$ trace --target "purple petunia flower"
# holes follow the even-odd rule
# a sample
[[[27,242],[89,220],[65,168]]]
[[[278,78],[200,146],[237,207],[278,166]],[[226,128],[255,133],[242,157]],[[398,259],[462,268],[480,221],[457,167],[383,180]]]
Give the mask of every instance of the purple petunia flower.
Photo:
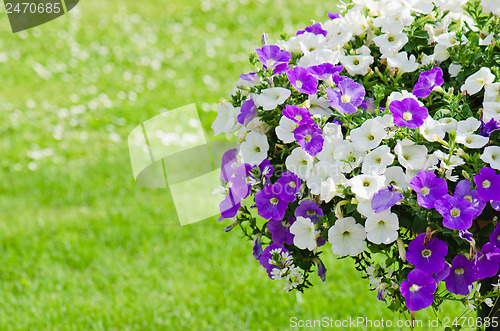
[[[444,82],[442,68],[436,67],[431,70],[423,72],[420,75],[418,81],[414,87],[413,92],[412,92],[416,97],[420,98],[424,98],[430,95],[432,91],[435,87],[441,86]]]
[[[313,201],[309,200],[302,200],[299,205],[296,209],[294,215],[297,217],[302,217],[312,219],[310,220],[314,222],[319,221],[318,216],[324,216],[323,210]]]
[[[465,240],[469,242],[472,242],[473,240],[473,234],[467,230],[460,230],[459,232],[459,236],[460,238]]]
[[[400,193],[391,185],[378,191],[373,197],[371,202],[371,206],[373,210],[377,213],[382,212],[390,208],[403,199],[404,195]]]
[[[242,163],[237,169],[235,174],[229,181],[231,184],[231,191],[241,200],[246,198],[250,194],[251,188],[251,184],[248,183],[247,179],[250,175],[252,170],[252,166],[248,164]]]
[[[313,156],[319,153],[323,148],[324,139],[322,135],[322,131],[317,124],[313,123],[314,124],[302,124],[297,127],[293,132],[295,138],[300,146],[309,154]]]
[[[337,86],[335,89],[327,88],[327,97],[329,101],[330,106],[338,110],[339,112],[344,113],[351,114],[357,111],[359,106],[361,105],[365,96],[365,89],[362,85],[347,77],[340,77],[337,81]]]
[[[500,249],[500,221],[496,226],[494,231],[491,235],[490,233],[490,242],[498,248]]]
[[[234,217],[237,213],[238,210],[241,206],[241,200],[238,196],[233,193],[231,189],[229,189],[229,192],[225,199],[219,204],[219,210],[220,208],[221,217],[217,220],[220,221],[224,219]]]
[[[490,121],[486,123],[482,121],[481,124],[480,130],[480,134],[485,137],[489,137],[491,134],[493,132],[500,129],[500,127],[498,123],[495,119],[496,118],[491,118],[491,120]]]
[[[445,257],[448,251],[448,248],[445,242],[433,237],[425,246],[424,243],[426,233],[422,233],[410,242],[406,256],[407,260],[412,264],[415,265],[415,268],[424,272],[427,274],[437,273],[441,271],[445,265]]]
[[[266,247],[263,252],[259,259],[260,264],[265,268],[269,276],[272,280],[272,270],[276,268],[283,269],[288,267],[293,263],[292,258],[289,251],[281,244],[273,243]]]
[[[448,276],[451,269],[450,265],[447,263],[445,263],[442,269],[438,272],[431,275],[435,280],[436,282],[437,283],[443,280]]]
[[[257,234],[254,238],[253,253],[253,255],[254,259],[259,260],[260,257],[263,253],[262,245],[261,243],[261,239],[262,235],[261,234]]]
[[[389,109],[393,115],[394,119],[394,124],[399,127],[417,128],[423,125],[424,121],[428,116],[428,109],[419,105],[418,101],[412,98],[406,98],[401,101],[397,100],[390,102]]]
[[[296,197],[295,194],[300,190],[301,182],[300,178],[293,172],[287,171],[280,177],[274,185],[279,189],[279,196],[281,200],[285,201],[290,202],[294,201]]]
[[[480,198],[486,201],[500,201],[500,175],[496,175],[496,170],[486,167],[480,170],[480,174],[474,176],[474,181],[478,189]]]
[[[225,182],[229,182],[230,177],[233,176],[236,170],[236,165],[238,161],[237,158],[238,150],[236,149],[230,149],[224,153],[222,157],[221,168],[221,177]]]
[[[474,218],[476,214],[476,209],[466,200],[462,198],[451,196],[447,194],[437,201],[434,206],[437,211],[443,216],[443,224],[445,227],[450,229],[465,230],[469,229],[472,225]]]
[[[257,73],[253,72],[254,73],[242,74],[239,77],[239,78],[246,81],[250,82],[254,84],[257,84],[262,81],[261,80],[260,76]]]
[[[434,207],[435,202],[443,197],[448,191],[447,184],[446,180],[437,177],[433,172],[425,170],[421,170],[410,182],[410,186],[417,194],[417,201],[420,206],[430,209]]]
[[[473,269],[474,263],[466,258],[464,255],[460,254],[455,257],[452,261],[451,269],[449,275],[444,279],[446,286],[447,290],[455,294],[463,295],[467,295],[469,292],[469,285],[472,285],[478,279]]]
[[[476,212],[473,219],[476,219],[483,211],[486,205],[486,202],[480,198],[477,190],[471,190],[471,182],[465,179],[460,181],[457,185],[455,189],[454,196],[458,198],[463,198],[470,202],[473,207],[475,208]]]
[[[434,299],[434,293],[436,289],[436,282],[433,277],[417,269],[416,269],[408,273],[407,280],[403,281],[400,287],[401,293],[405,299],[405,303],[410,311],[417,311],[420,309],[425,308],[431,305]]]
[[[322,261],[318,258],[319,263],[318,261],[317,263],[318,267],[318,275],[322,280],[324,283],[326,280],[326,274],[327,270],[325,266]]]
[[[303,30],[301,30],[297,31],[296,35],[300,35],[305,33],[306,32],[312,33],[316,35],[322,35],[326,37],[328,32],[322,28],[322,27],[321,23],[318,22],[310,26],[308,26]]]
[[[487,278],[492,277],[497,274],[499,268],[500,260],[500,249],[491,243],[486,243],[482,248],[480,252],[477,253],[474,266],[474,271],[479,279],[483,279]]]
[[[284,72],[288,69],[288,64],[291,58],[291,52],[281,50],[279,46],[275,45],[264,45],[261,49],[257,49],[256,52],[265,69],[267,70],[274,69],[274,74],[280,74]]]
[[[305,108],[298,108],[300,107],[290,105],[286,105],[285,109],[282,111],[283,115],[298,124],[307,123],[314,123],[314,122],[309,111]]]
[[[338,13],[328,13],[328,17],[333,20],[336,19],[341,18],[341,15]]]
[[[319,80],[327,81],[329,78],[340,73],[343,69],[343,65],[339,65],[335,66],[333,64],[329,63],[324,63],[319,65],[315,66],[308,67],[307,69],[310,74]]]
[[[275,191],[279,191],[279,188],[274,185],[270,185],[255,194],[255,202],[258,208],[258,212],[260,216],[266,219],[271,219],[280,220],[284,218],[285,211],[288,206],[288,202],[280,199],[279,194]]]
[[[249,99],[244,102],[241,106],[240,113],[237,117],[238,123],[245,125],[247,124],[257,116],[257,108],[254,102],[251,97]]]
[[[286,72],[288,78],[290,82],[299,92],[307,94],[312,95],[317,93],[318,79],[313,76],[309,74],[308,70],[302,67],[297,66],[296,68],[290,69]]]
[[[269,159],[265,158],[258,167],[259,169],[260,178],[265,186],[267,186],[271,183],[269,179],[272,175],[274,171],[274,169],[269,160]]]
[[[362,109],[366,110],[366,112],[370,113],[374,113],[378,111],[382,112],[385,111],[385,108],[380,106],[377,109],[373,98],[367,98],[369,99],[364,99],[360,106]]]
[[[267,229],[271,232],[272,236],[272,241],[275,243],[285,243],[289,245],[293,244],[294,234],[290,233],[290,226],[295,222],[295,218],[289,216],[288,219],[284,218],[281,220],[270,220],[267,224]]]

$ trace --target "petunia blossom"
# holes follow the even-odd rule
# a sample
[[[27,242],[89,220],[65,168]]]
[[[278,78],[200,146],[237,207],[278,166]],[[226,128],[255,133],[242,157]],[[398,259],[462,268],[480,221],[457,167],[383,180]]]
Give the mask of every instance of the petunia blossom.
[[[431,70],[423,72],[420,75],[418,81],[414,87],[412,92],[416,97],[420,98],[424,98],[430,95],[434,88],[441,86],[444,82],[442,68],[436,67]]]
[[[474,263],[466,258],[463,254],[459,254],[452,260],[452,264],[450,272],[448,276],[444,280],[447,290],[455,294],[464,295],[469,294],[469,286],[473,284],[478,278],[475,273],[473,269]]]
[[[417,128],[423,125],[425,119],[429,116],[427,108],[423,107],[419,105],[418,101],[412,98],[407,98],[400,101],[396,100],[390,103],[389,108],[394,117],[394,124],[399,127]]]
[[[408,273],[407,280],[403,281],[400,287],[401,293],[405,299],[405,303],[410,311],[417,311],[423,308],[425,308],[431,305],[434,299],[434,293],[436,289],[436,282],[433,277],[417,269],[416,269]]]
[[[288,78],[290,82],[299,92],[307,94],[312,95],[317,93],[318,79],[313,76],[308,72],[306,68],[301,67],[297,66],[296,68],[290,69],[286,72]]]
[[[357,111],[358,107],[362,104],[365,94],[365,89],[362,85],[347,77],[341,77],[335,89],[327,88],[327,95],[329,102],[330,106],[338,110],[339,112],[344,113],[351,114]]]
[[[417,201],[419,205],[425,208],[429,209],[434,208],[436,201],[443,197],[448,191],[447,184],[446,180],[437,177],[433,172],[425,170],[421,170],[410,182],[410,186],[417,194]]]
[[[428,243],[424,244],[426,233],[421,233],[412,240],[408,246],[408,251],[406,254],[406,259],[418,269],[428,274],[437,273],[442,270],[445,264],[445,258],[448,251],[448,247],[445,242],[435,237],[430,239]]]

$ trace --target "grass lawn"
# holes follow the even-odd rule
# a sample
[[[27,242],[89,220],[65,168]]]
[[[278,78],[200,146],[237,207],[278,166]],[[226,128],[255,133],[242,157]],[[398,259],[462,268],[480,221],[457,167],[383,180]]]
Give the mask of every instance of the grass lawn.
[[[368,282],[361,279],[348,260],[339,261],[326,249],[327,283],[314,276],[315,286],[301,296],[283,293],[281,284],[270,280],[251,254],[251,244],[235,232],[227,234],[221,230],[228,222],[218,223],[215,218],[180,228],[168,190],[143,189],[135,185],[128,153],[127,136],[134,127],[165,110],[193,103],[198,105],[204,126],[209,129],[218,99],[227,95],[240,73],[249,72],[248,53],[259,46],[261,32],[268,31],[270,40],[276,40],[283,30],[290,34],[314,20],[325,20],[328,11],[336,11],[335,2],[322,0],[238,0],[106,1],[82,1],[75,10],[53,22],[15,35],[10,32],[6,15],[0,15],[0,70],[3,84],[0,92],[0,329],[116,330],[287,330],[292,316],[302,319],[365,317],[372,319],[397,319],[369,289]],[[457,317],[464,309],[451,306],[445,316]],[[416,314],[426,322],[432,311]]]

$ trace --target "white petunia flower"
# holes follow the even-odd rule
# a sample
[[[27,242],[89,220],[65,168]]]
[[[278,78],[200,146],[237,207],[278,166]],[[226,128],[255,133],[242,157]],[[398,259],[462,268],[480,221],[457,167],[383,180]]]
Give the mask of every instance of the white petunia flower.
[[[500,15],[500,7],[497,0],[481,0],[481,5],[483,9],[484,13],[492,13],[497,16]]]
[[[275,130],[277,137],[285,143],[291,143],[296,140],[295,139],[293,131],[298,127],[298,124],[285,116],[282,116],[278,125]]]
[[[442,126],[443,130],[447,133],[451,132],[452,131],[456,131],[458,123],[459,122],[455,119],[450,117],[445,117],[447,118],[443,118],[439,119],[439,122]]]
[[[372,199],[363,199],[359,197],[355,198],[358,202],[357,207],[357,211],[363,216],[367,218],[376,212],[372,209],[371,204]]]
[[[225,102],[218,105],[217,116],[215,120],[211,126],[214,131],[215,135],[222,133],[232,133],[238,130],[242,125],[238,123],[237,118],[240,112],[240,108],[236,108],[229,102]]]
[[[247,130],[250,131],[254,131],[262,134],[266,134],[271,128],[271,126],[270,126],[261,120],[261,119],[257,117],[253,119],[246,125]]]
[[[397,34],[389,33],[384,34],[374,38],[373,41],[380,49],[381,54],[391,53],[395,53],[399,52],[408,41],[408,36],[404,33],[395,33]]]
[[[344,189],[347,183],[345,176],[340,173],[328,178],[321,183],[321,187],[320,198],[322,201],[329,202],[334,196],[344,197]]]
[[[349,173],[359,166],[361,163],[365,154],[363,151],[358,150],[355,143],[347,141],[339,141],[336,146],[334,151],[334,155],[335,161],[338,165],[341,170],[340,171],[344,173]]]
[[[473,75],[469,76],[466,80],[464,85],[462,85],[461,90],[462,92],[466,91],[468,95],[473,95],[477,93],[487,84],[491,84],[495,80],[495,76],[491,72],[490,68],[483,67]]]
[[[398,142],[394,150],[398,157],[399,163],[408,170],[420,170],[423,168],[426,161],[426,158],[428,151],[426,147],[421,145],[417,145],[413,142],[407,139]]]
[[[350,133],[350,138],[355,145],[358,150],[364,151],[373,149],[379,146],[383,139],[386,138],[387,133],[384,126],[376,119],[369,119],[364,122],[359,128],[353,129]]]
[[[483,119],[486,123],[490,121],[493,117],[497,122],[500,122],[500,102],[484,102],[483,105]]]
[[[305,54],[298,62],[298,66],[306,68],[319,65],[326,63],[337,64],[339,60],[340,53],[338,51],[334,51],[330,49],[322,48],[324,49],[316,49],[312,51]]]
[[[495,169],[500,170],[500,147],[498,146],[489,146],[485,148],[483,153],[481,157],[480,157],[484,162],[488,163],[491,167]]]
[[[286,159],[285,164],[288,170],[294,173],[303,180],[307,180],[310,175],[314,165],[314,157],[313,157],[300,147],[296,147]]]
[[[340,62],[345,68],[351,76],[358,75],[366,75],[368,72],[371,65],[373,64],[374,60],[373,56],[370,55],[370,50],[367,46],[363,46],[353,55],[340,55]]]
[[[402,100],[407,98],[411,98],[415,100],[419,103],[419,105],[423,107],[424,105],[417,97],[410,92],[405,90],[400,91],[402,92],[395,91],[391,93],[387,99],[387,108],[388,108],[392,101],[402,101]]]
[[[351,188],[351,191],[358,196],[364,199],[371,199],[375,193],[376,193],[385,186],[385,176],[380,175],[376,176],[372,175],[358,175],[348,180],[348,184]]]
[[[341,17],[343,28],[348,31],[355,35],[360,35],[364,33],[368,28],[369,30],[369,25],[366,17],[361,13],[356,11],[350,10],[342,19]]]
[[[279,105],[283,104],[286,100],[291,94],[291,91],[287,89],[279,87],[275,87],[273,88],[269,88],[261,91],[261,94],[256,96],[254,100],[257,105],[263,107],[264,110],[273,110]]]
[[[447,48],[455,46],[462,44],[466,44],[467,43],[467,39],[464,34],[463,36],[462,34],[462,39],[461,41],[457,39],[457,37],[456,32],[451,32],[447,33],[444,33],[436,37],[435,39],[438,44],[443,46]]]
[[[427,141],[432,142],[438,141],[440,139],[444,139],[445,135],[445,132],[441,123],[435,120],[430,116],[428,116],[424,121],[423,125],[419,127],[419,131],[421,134]]]
[[[457,142],[465,145],[466,147],[474,149],[481,148],[485,146],[488,143],[489,139],[480,135],[473,133],[480,128],[481,122],[475,118],[471,117],[464,121],[458,122],[456,134],[457,134],[456,139]]]
[[[306,32],[298,36],[298,43],[300,51],[304,54],[306,54],[318,49],[322,49],[325,48],[326,44],[326,39],[322,34],[316,35],[312,33]]]
[[[401,71],[406,72],[412,72],[418,69],[419,66],[414,55],[408,56],[407,52],[401,52],[399,53],[393,57],[388,57],[387,60],[387,64],[391,67],[395,67],[400,69]]]
[[[312,115],[318,115],[330,117],[333,112],[332,111],[329,106],[329,100],[323,97],[318,97],[315,93],[314,95],[310,95],[309,100],[310,106],[309,110]]]
[[[290,227],[290,233],[294,234],[294,238],[293,241],[294,245],[301,249],[307,249],[312,251],[317,247],[317,243],[316,238],[319,233],[319,231],[315,229],[314,223],[308,218],[298,216],[296,220]]]
[[[375,175],[379,175],[383,174],[387,167],[393,163],[395,156],[391,152],[390,148],[386,145],[382,145],[365,155],[363,162],[362,169],[363,174]]]
[[[392,11],[386,15],[375,18],[373,21],[374,26],[381,27],[381,31],[385,33],[391,33],[395,34],[402,33],[404,28],[409,25],[415,20],[408,8],[399,8]]]
[[[493,83],[485,86],[484,100],[482,101],[487,102],[500,102],[500,83]]]
[[[400,188],[404,190],[408,189],[409,185],[409,183],[406,179],[406,175],[401,167],[397,166],[393,166],[386,169],[383,175],[386,177],[385,186],[393,185],[394,186]]]
[[[396,214],[390,212],[390,210],[386,210],[380,213],[374,213],[368,217],[365,223],[365,229],[367,233],[367,239],[372,242],[376,244],[389,244],[395,241],[398,237],[399,222],[398,218]]]
[[[493,33],[491,33],[483,39],[482,36],[479,41],[479,45],[484,46],[486,46],[491,45],[494,40],[495,36],[495,34]]]
[[[322,183],[332,176],[336,174],[340,173],[338,168],[337,168],[335,163],[326,162],[324,161],[320,161],[314,165],[313,169],[310,175],[307,180],[307,186],[312,194],[317,195],[321,194],[322,187]]]
[[[358,255],[364,251],[366,247],[366,233],[364,228],[361,224],[357,224],[355,219],[351,216],[346,218],[339,218],[332,227],[328,230],[328,240],[332,245],[332,252],[341,256],[348,256],[346,255],[354,256]]]
[[[458,76],[459,72],[462,70],[462,66],[459,64],[455,64],[451,63],[448,69],[449,73],[451,77],[455,77]]]
[[[326,40],[327,38],[327,44],[329,48],[334,49],[339,46],[343,46],[351,40],[353,36],[352,32],[348,31],[344,26],[340,20],[329,20],[323,24],[323,29],[327,31]]]
[[[242,158],[242,162],[252,165],[256,165],[260,164],[263,160],[267,158],[267,153],[269,149],[269,145],[267,139],[265,135],[254,132],[249,132],[246,136],[245,141],[241,144],[240,149],[240,153]]]
[[[436,62],[441,63],[445,61],[450,58],[450,54],[448,51],[448,47],[445,46],[441,44],[437,44],[434,49],[433,57]]]
[[[327,123],[323,128],[323,137],[326,139],[343,140],[342,130],[342,126],[340,124],[336,123]]]
[[[338,143],[341,143],[341,140],[335,139],[331,137],[327,136],[324,135],[324,139],[323,148],[316,156],[320,161],[328,162],[330,163],[334,163],[336,162],[335,155],[335,151]]]

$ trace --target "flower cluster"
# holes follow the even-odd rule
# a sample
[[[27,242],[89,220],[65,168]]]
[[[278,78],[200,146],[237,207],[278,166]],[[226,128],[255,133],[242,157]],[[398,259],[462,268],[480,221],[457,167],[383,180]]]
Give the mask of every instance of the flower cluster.
[[[341,6],[339,14],[330,14],[327,23],[314,23],[290,37],[284,36],[274,45],[268,44],[264,35],[262,47],[249,57],[256,71],[241,76],[227,101],[222,102],[212,127],[216,133],[237,133],[237,148],[225,153],[222,163],[222,189],[227,195],[220,205],[221,219],[230,218],[234,221],[226,230],[239,226],[254,243],[254,256],[266,269],[271,279],[285,279],[285,290],[303,290],[311,285],[307,277],[316,269],[321,279],[326,280],[326,269],[320,258],[321,247],[326,245],[338,256],[352,256],[358,270],[370,279],[379,299],[388,303],[391,309],[416,311],[458,296],[468,296],[477,281],[497,275],[500,263],[500,227],[497,223],[500,209],[500,52],[496,41],[500,36],[500,12],[491,1],[440,0],[428,1],[355,0],[352,4]],[[491,291],[473,296],[476,303],[491,302],[500,292],[495,286]],[[445,291],[436,292],[442,281]]]

